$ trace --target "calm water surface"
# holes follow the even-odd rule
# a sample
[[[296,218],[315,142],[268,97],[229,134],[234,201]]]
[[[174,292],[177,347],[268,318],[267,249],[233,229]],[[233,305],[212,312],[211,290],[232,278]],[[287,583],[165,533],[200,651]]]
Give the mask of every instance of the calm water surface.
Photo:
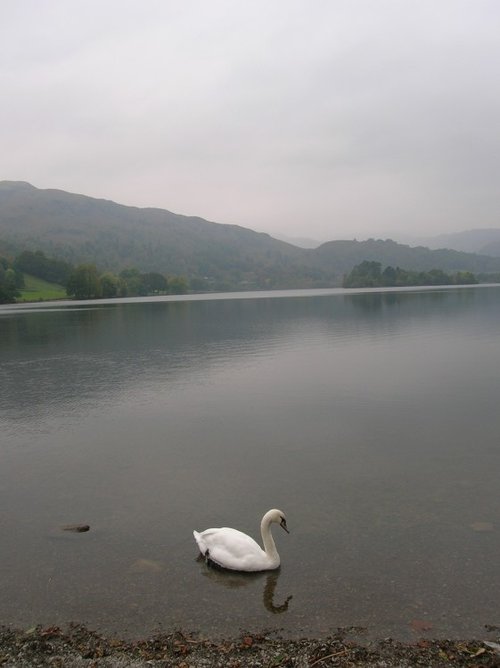
[[[500,624],[500,287],[417,291],[288,293],[166,300],[0,307],[0,623],[23,626],[81,621],[100,629],[134,634],[181,627],[213,634],[237,634],[241,629],[278,628],[295,635],[322,635],[347,625],[368,627],[370,635],[412,638],[414,625],[429,624],[431,636],[481,635],[485,624]],[[192,529],[229,525],[257,536],[261,514],[273,506],[286,511],[291,535],[274,528],[283,566],[274,574],[242,575],[211,571],[197,557]],[[76,535],[61,531],[62,524],[90,523],[90,532]]]

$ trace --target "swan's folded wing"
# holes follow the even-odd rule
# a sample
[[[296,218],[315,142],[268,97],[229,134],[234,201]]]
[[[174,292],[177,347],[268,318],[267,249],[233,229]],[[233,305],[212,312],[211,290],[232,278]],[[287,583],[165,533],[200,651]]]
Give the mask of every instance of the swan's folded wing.
[[[258,544],[249,536],[237,530],[223,527],[224,528],[209,529],[201,533],[200,539],[207,548],[209,552],[208,556],[213,561],[222,567],[234,570],[257,570],[261,567],[262,559],[266,555]]]

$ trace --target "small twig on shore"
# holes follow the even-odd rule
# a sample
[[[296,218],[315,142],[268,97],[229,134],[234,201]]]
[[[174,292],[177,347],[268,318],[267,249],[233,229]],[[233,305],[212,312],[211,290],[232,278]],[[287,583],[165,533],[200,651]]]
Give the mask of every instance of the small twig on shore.
[[[327,659],[342,655],[347,654],[349,650],[348,649],[344,649],[344,650],[333,653],[320,658],[316,659],[313,663],[309,664],[309,668],[311,668],[314,666]]]

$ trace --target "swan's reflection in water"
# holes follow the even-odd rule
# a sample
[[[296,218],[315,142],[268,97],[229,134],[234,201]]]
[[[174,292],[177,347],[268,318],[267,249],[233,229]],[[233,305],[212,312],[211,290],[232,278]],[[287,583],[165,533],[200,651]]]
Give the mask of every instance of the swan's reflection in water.
[[[197,561],[201,563],[201,572],[203,576],[209,578],[212,582],[230,589],[236,589],[248,586],[254,583],[258,580],[265,580],[265,585],[263,591],[263,606],[270,612],[274,614],[280,614],[288,610],[289,603],[293,596],[288,596],[282,605],[276,605],[274,602],[275,591],[278,581],[280,569],[266,572],[262,572],[252,573],[232,571],[219,568],[206,564],[204,557],[200,554]]]
[[[282,605],[274,605],[274,596],[279,574],[279,568],[278,571],[273,571],[268,573],[263,593],[263,602],[266,609],[275,614],[283,613],[288,610],[289,601],[293,598],[293,595],[289,595]]]

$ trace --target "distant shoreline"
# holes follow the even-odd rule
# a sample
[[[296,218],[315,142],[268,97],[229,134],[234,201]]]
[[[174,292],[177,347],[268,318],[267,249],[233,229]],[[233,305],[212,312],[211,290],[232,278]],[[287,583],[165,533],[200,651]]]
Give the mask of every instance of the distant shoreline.
[[[480,283],[476,284],[387,287],[347,288],[338,287],[332,288],[305,288],[220,292],[201,292],[176,295],[163,295],[132,297],[123,297],[88,299],[64,299],[41,301],[26,301],[0,304],[0,309],[14,310],[25,307],[44,307],[54,305],[60,305],[81,306],[138,303],[172,302],[233,299],[248,299],[325,296],[344,295],[349,296],[369,294],[406,293],[426,291],[465,290],[487,288],[500,288],[500,283]]]

